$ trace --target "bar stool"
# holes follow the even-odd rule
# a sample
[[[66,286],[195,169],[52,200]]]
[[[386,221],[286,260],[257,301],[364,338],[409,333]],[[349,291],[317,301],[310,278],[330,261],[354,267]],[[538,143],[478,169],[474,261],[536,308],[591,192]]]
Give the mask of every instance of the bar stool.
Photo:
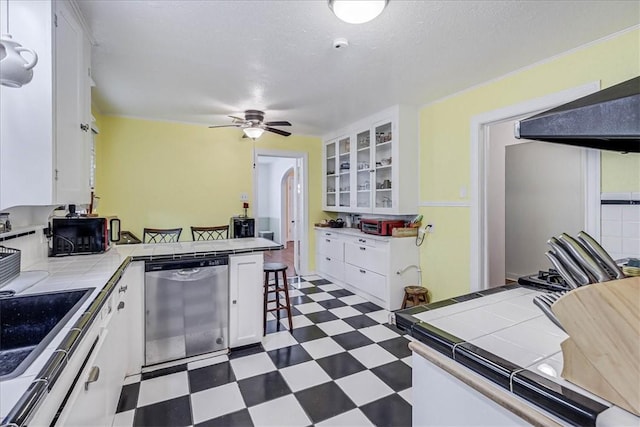
[[[420,286],[408,286],[404,288],[405,293],[402,304],[402,309],[408,308],[407,303],[409,302],[413,303],[409,307],[418,305],[422,304],[426,304],[429,302],[428,289],[424,287]]]
[[[265,274],[264,285],[264,300],[263,335],[266,335],[266,323],[267,313],[275,311],[279,326],[280,320],[280,310],[287,310],[289,329],[290,333],[293,329],[292,322],[291,308],[288,289],[288,285],[286,273],[287,265],[280,263],[264,263],[263,270]],[[270,273],[274,274],[275,283],[270,285],[269,283]],[[280,292],[284,293],[285,303],[284,305],[280,299]],[[282,273],[282,286],[280,285],[278,273]],[[268,308],[268,304],[275,302],[275,308]],[[269,294],[274,294],[275,298],[273,299],[269,299]]]

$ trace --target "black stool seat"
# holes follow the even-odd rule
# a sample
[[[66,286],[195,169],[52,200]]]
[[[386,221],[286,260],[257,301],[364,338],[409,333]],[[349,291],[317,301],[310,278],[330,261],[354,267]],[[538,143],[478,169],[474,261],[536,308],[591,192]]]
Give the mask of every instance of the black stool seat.
[[[264,305],[263,328],[263,334],[266,335],[266,318],[268,312],[276,312],[277,323],[278,330],[280,326],[280,310],[286,310],[288,317],[289,331],[293,331],[291,308],[288,290],[288,283],[286,273],[287,265],[282,263],[264,263],[263,270],[265,275],[264,280]],[[269,284],[270,274],[274,275],[274,284]],[[285,303],[283,304],[280,298],[280,293],[284,294]],[[268,308],[268,303],[274,303],[274,308]],[[282,286],[279,281],[279,272],[282,276]],[[274,299],[269,299],[270,294],[274,295]]]
[[[282,263],[264,263],[263,270],[265,272],[278,272],[287,270],[287,265]]]

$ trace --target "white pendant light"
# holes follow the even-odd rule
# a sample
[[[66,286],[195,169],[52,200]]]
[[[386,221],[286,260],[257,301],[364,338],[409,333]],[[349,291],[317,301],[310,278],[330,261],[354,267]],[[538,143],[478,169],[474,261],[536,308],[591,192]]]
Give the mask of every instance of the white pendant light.
[[[260,138],[264,132],[264,129],[263,129],[259,127],[248,127],[243,129],[244,132],[246,136],[254,140]]]
[[[358,24],[368,22],[377,17],[384,9],[388,5],[388,0],[328,0],[328,4],[330,8],[337,17],[345,22],[353,24]]]

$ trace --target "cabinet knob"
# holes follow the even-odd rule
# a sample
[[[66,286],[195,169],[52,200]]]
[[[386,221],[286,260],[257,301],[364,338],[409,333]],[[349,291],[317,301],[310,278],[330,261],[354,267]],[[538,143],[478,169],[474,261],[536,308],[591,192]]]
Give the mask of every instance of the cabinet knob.
[[[363,274],[366,274],[366,271],[362,269],[360,269],[359,272]]]
[[[85,132],[88,132],[89,129],[89,125],[87,124],[81,123],[80,125],[80,129]]]
[[[364,247],[359,247],[359,249],[364,251],[367,249]]]
[[[325,238],[326,242],[330,243],[332,241],[330,239],[326,239]]]
[[[125,305],[126,304],[122,301],[120,301],[117,307],[118,312],[119,311],[123,309],[124,309]]]
[[[232,304],[235,304],[233,305],[237,304],[237,300],[232,300]]]
[[[127,285],[124,285],[120,287],[118,291],[119,293],[123,293],[127,291],[128,287]]]
[[[331,261],[331,258],[327,257],[326,258],[327,261]]]
[[[85,391],[88,391],[90,384],[97,381],[99,379],[100,373],[100,368],[97,366],[93,366],[90,371],[87,380],[84,385]]]

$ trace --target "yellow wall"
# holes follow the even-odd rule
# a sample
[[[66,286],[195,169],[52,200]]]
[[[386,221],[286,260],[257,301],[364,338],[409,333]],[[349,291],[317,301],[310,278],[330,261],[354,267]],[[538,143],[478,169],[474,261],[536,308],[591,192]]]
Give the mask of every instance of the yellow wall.
[[[470,188],[470,122],[473,116],[599,80],[604,88],[640,75],[640,30],[636,29],[547,62],[475,88],[427,106],[420,111],[420,180],[422,201],[437,201],[470,202],[459,198],[459,187]],[[470,207],[424,207],[419,210],[426,221],[435,223],[435,233],[429,234],[421,249],[421,264],[425,286],[431,290],[435,301],[469,292],[470,280],[469,260],[470,256]],[[604,153],[602,157],[602,191],[639,191],[640,154],[623,155]]]
[[[116,215],[122,220],[122,229],[132,231],[141,238],[143,227],[168,228],[183,227],[182,240],[191,240],[190,225],[227,225],[231,216],[242,213],[240,193],[253,194],[253,144],[251,140],[241,138],[242,133],[237,129],[209,129],[205,126],[96,115],[100,133],[97,142],[96,196],[100,197],[98,210],[101,215]],[[312,224],[321,220],[321,142],[319,138],[292,135],[287,138],[266,133],[255,143],[257,148],[307,152],[309,164],[309,241],[310,268],[314,269],[315,245]]]

